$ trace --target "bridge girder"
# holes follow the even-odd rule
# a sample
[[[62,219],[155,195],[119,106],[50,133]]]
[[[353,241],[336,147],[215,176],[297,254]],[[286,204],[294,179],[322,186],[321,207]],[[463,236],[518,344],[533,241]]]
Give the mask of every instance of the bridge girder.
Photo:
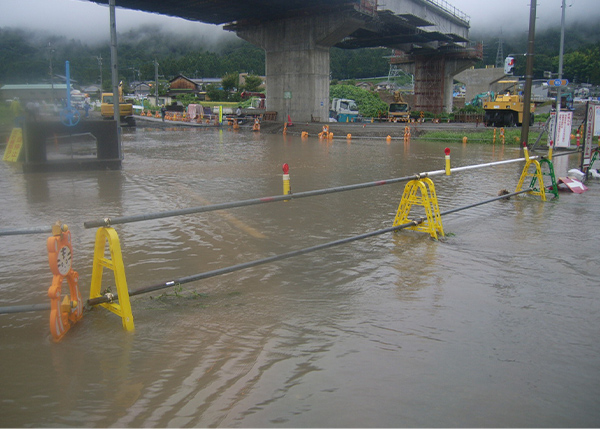
[[[212,24],[225,24],[243,20],[267,21],[305,14],[314,14],[316,10],[331,8],[338,8],[343,5],[360,3],[360,0],[287,0],[283,2],[279,0],[179,0],[175,1],[155,0],[117,0],[117,7],[148,12]],[[100,4],[108,5],[109,0],[87,0]]]
[[[214,24],[227,24],[225,28],[236,33],[241,37],[265,49],[266,53],[268,108],[279,111],[284,121],[286,114],[293,113],[298,121],[307,121],[317,117],[323,120],[328,116],[329,80],[329,49],[333,46],[348,49],[383,46],[410,52],[426,50],[438,55],[448,51],[459,51],[465,48],[469,24],[462,19],[449,16],[454,33],[438,31],[441,27],[435,15],[427,8],[426,20],[410,12],[414,8],[429,4],[427,0],[393,0],[394,11],[377,9],[377,0],[260,0],[179,0],[175,2],[160,0],[116,0],[119,7],[155,13]],[[107,4],[109,0],[88,0],[96,3]],[[434,31],[427,31],[423,27],[434,27]],[[290,102],[291,97],[295,97],[294,104]]]

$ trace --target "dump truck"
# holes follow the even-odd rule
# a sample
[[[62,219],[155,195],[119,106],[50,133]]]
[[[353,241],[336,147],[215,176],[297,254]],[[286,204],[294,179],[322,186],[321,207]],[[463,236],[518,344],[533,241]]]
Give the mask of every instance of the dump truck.
[[[523,122],[523,116],[524,104],[522,95],[514,95],[509,92],[502,94],[498,94],[493,101],[484,101],[483,108],[485,111],[484,122],[486,126],[505,127],[521,126]],[[535,106],[531,103],[530,125],[534,124],[534,114]]]
[[[123,97],[122,84],[119,87],[119,111],[121,123],[126,123],[130,126],[135,126],[135,119],[133,116],[133,104],[126,102]],[[114,102],[113,93],[102,93],[101,100],[101,115],[103,119],[114,119]]]
[[[390,104],[388,111],[388,120],[392,121],[396,121],[407,122],[410,120],[410,109],[409,105],[397,90],[394,94],[394,102]]]

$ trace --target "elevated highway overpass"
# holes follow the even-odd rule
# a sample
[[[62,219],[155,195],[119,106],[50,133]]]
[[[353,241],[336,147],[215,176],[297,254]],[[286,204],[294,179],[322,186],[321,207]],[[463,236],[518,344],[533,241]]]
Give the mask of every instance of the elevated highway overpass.
[[[224,24],[224,28],[235,32],[240,37],[264,49],[266,54],[267,99],[268,109],[278,111],[280,120],[285,120],[289,114],[294,121],[327,120],[329,109],[329,86],[330,48],[334,46],[349,49],[380,46],[398,49],[405,53],[403,64],[414,67],[416,104],[417,109],[438,112],[452,109],[452,76],[472,65],[477,56],[468,46],[469,17],[443,0],[384,0],[331,0],[184,0],[171,1],[157,0],[116,0],[116,6],[215,24]],[[109,0],[88,0],[107,5]]]

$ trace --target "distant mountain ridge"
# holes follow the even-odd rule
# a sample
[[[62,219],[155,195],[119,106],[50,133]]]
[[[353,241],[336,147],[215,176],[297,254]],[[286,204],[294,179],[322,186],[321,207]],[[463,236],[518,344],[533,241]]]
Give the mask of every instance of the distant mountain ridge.
[[[265,74],[265,56],[263,50],[239,39],[228,37],[217,39],[199,35],[195,36],[166,32],[156,25],[145,25],[118,35],[119,78],[127,82],[139,80],[154,80],[155,73],[154,60],[159,63],[159,75],[167,80],[179,74],[192,78],[209,77],[221,77],[228,73],[243,72],[259,75]],[[85,43],[79,40],[50,34],[3,27],[0,31],[0,84],[50,82],[50,66],[54,75],[64,74],[64,62],[69,59],[72,79],[82,85],[98,84],[101,79],[105,83],[110,81],[110,50],[107,42]],[[588,23],[575,23],[568,26],[565,35],[564,78],[600,85],[600,35],[595,24]],[[387,75],[389,48],[350,50],[331,49],[331,79],[357,79]],[[542,78],[544,70],[556,73],[558,66],[560,27],[536,31],[534,73],[535,77]],[[499,37],[490,33],[483,34],[473,33],[470,38],[474,41],[482,41],[484,45],[484,60],[475,67],[495,64]],[[527,48],[526,31],[502,35],[504,55],[525,53]],[[525,57],[517,57],[516,75],[524,75]]]

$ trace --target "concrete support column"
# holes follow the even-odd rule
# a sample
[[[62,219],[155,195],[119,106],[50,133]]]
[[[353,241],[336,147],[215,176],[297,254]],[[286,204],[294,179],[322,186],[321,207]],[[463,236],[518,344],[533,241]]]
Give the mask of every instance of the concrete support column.
[[[312,119],[323,121],[327,121],[329,109],[329,85],[330,55],[329,48],[317,47],[316,48],[291,51],[266,51],[267,108],[278,112],[280,120],[287,121],[288,114],[292,121],[308,122]]]
[[[453,106],[453,82],[456,75],[473,66],[475,61],[471,59],[457,58],[448,58],[445,63],[445,67],[444,76],[445,80],[444,93],[444,111],[451,114]]]
[[[414,71],[415,81],[415,104],[412,109],[418,110],[427,111],[437,114],[444,112],[451,113],[453,105],[453,86],[454,76],[464,70],[470,67],[476,62],[472,59],[454,58],[451,56],[438,56],[416,56],[414,59],[414,64],[407,64],[403,66],[403,70],[410,70]]]
[[[307,122],[313,119],[327,122],[329,111],[330,54],[329,48],[360,27],[364,23],[341,12],[336,14],[325,14],[282,19],[263,23],[259,25],[237,25],[236,32],[238,36],[264,49],[266,54],[267,110],[278,111],[278,120],[287,121],[288,114],[292,121]]]
[[[420,111],[429,112],[436,114],[441,113],[444,109],[444,94],[446,90],[445,69],[445,58],[442,56],[424,56],[420,55],[415,57],[414,91],[415,99],[413,109]]]
[[[453,78],[453,74],[446,73],[445,78],[443,98],[444,98],[444,112],[448,113],[452,113],[453,103],[453,89],[454,85],[453,84],[454,79]]]

